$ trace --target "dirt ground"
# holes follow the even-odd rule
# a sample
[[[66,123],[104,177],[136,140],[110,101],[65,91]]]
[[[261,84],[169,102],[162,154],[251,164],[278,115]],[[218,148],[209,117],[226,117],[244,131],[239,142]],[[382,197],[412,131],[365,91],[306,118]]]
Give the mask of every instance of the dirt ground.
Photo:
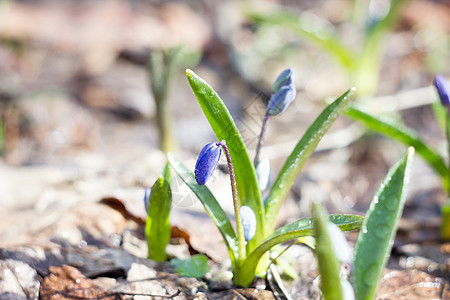
[[[211,271],[202,279],[183,277],[175,273],[169,263],[156,263],[146,259],[144,187],[152,185],[163,169],[167,158],[161,150],[148,68],[150,52],[182,46],[190,58],[175,68],[169,94],[170,106],[178,149],[173,153],[192,169],[200,148],[216,139],[191,91],[184,72],[185,67],[191,68],[213,86],[225,102],[241,131],[252,157],[263,116],[264,98],[277,74],[288,66],[296,70],[297,99],[285,113],[269,121],[263,153],[271,159],[273,181],[286,158],[308,126],[322,110],[329,98],[336,98],[351,86],[351,78],[328,54],[288,30],[267,28],[260,31],[246,16],[246,12],[284,8],[298,14],[307,12],[329,21],[344,41],[358,45],[355,23],[349,23],[352,1],[197,1],[127,1],[123,0],[71,1],[40,0],[36,1],[0,1],[0,117],[3,124],[0,139],[0,299],[279,299],[283,299],[271,279],[255,281],[250,289],[232,287],[228,254],[219,233],[195,197],[178,178],[173,177],[172,239],[167,251],[170,257],[186,258],[195,253],[205,253],[210,259]],[[446,1],[411,0],[406,3],[392,32],[385,39],[377,88],[366,104],[376,110],[391,107],[428,142],[445,154],[446,145],[430,106],[437,99],[431,83],[436,72],[450,77],[450,4]],[[406,150],[404,146],[366,130],[342,116],[338,119],[299,175],[279,215],[279,223],[284,224],[310,214],[310,200],[319,197],[325,202],[330,213],[353,213],[363,215],[386,172]],[[377,299],[450,299],[450,243],[439,240],[440,208],[446,201],[439,179],[420,157],[416,156],[406,204],[388,265],[380,283]],[[312,251],[304,246],[297,245],[290,248],[284,258],[295,268],[296,278],[282,277],[290,299],[320,299],[317,268]],[[233,213],[227,173],[216,172],[209,186],[228,214]],[[358,233],[347,233],[350,244],[354,244]]]

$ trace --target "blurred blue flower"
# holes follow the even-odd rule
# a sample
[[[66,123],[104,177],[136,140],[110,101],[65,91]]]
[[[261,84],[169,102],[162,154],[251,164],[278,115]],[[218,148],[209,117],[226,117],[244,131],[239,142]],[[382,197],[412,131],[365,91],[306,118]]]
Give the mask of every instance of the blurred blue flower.
[[[295,77],[294,70],[291,68],[287,68],[289,69],[284,70],[277,78],[272,87],[272,93],[276,93],[281,87],[286,86],[287,86],[294,83],[295,79]]]
[[[240,211],[244,233],[245,240],[247,241],[251,240],[254,236],[256,231],[256,217],[252,209],[248,206],[240,206]]]
[[[145,189],[144,199],[144,203],[147,214],[148,214],[149,204],[149,200],[151,192],[151,188],[147,187]]]
[[[443,106],[450,107],[450,88],[447,80],[444,76],[440,75],[436,75],[434,82],[434,84],[437,90],[440,100]]]
[[[289,84],[281,87],[272,96],[268,104],[267,111],[267,115],[271,116],[275,116],[279,114],[285,110],[295,99],[296,95],[296,89],[293,84]]]
[[[220,143],[211,143],[204,146],[200,153],[197,161],[195,167],[195,179],[199,185],[204,185],[208,180],[211,176],[217,166],[221,153],[221,148]]]

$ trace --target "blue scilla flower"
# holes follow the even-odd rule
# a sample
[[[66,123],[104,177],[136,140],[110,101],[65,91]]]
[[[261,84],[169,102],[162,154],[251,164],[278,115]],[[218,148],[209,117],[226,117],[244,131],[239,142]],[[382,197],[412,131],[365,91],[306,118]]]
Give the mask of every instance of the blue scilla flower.
[[[247,241],[251,240],[254,236],[256,231],[256,217],[252,209],[248,206],[240,206],[240,211],[244,233],[245,240]]]
[[[289,69],[284,70],[277,78],[272,87],[272,93],[276,93],[281,87],[286,86],[287,86],[294,83],[295,79],[295,77],[294,70],[291,68],[287,68]]]
[[[434,82],[434,84],[437,90],[440,100],[443,106],[450,107],[450,88],[447,80],[444,76],[440,75],[436,75]]]
[[[199,185],[204,185],[212,175],[219,161],[221,153],[221,147],[220,143],[210,143],[205,145],[201,151],[197,160],[195,167],[195,179]]]
[[[147,214],[148,214],[149,204],[149,200],[151,192],[151,188],[147,187],[145,189],[144,199],[144,203]]]
[[[296,89],[294,84],[289,84],[281,87],[273,94],[268,104],[267,111],[267,115],[271,116],[275,116],[279,114],[285,110],[294,100],[296,96]]]

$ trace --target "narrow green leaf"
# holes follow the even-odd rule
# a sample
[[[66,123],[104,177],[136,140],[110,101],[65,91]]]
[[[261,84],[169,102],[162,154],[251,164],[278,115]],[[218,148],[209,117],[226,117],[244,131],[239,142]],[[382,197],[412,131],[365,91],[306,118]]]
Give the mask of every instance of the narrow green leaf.
[[[315,253],[317,257],[321,279],[321,289],[325,300],[343,300],[343,295],[340,283],[340,264],[333,250],[332,240],[331,239],[327,227],[328,219],[326,210],[321,204],[312,202],[312,211],[314,231],[314,235],[316,239],[316,246]]]
[[[358,300],[367,299],[373,299],[376,291],[380,276],[384,268],[390,253],[393,243],[398,222],[401,216],[406,196],[406,186],[409,179],[410,168],[414,151],[414,148],[410,147],[407,152],[399,162],[391,168],[374,197],[371,203],[356,243],[353,262],[354,266],[354,278],[356,295]]]
[[[255,213],[257,221],[257,228],[255,236],[248,244],[250,250],[257,246],[264,237],[264,208],[260,192],[254,167],[246,149],[242,138],[226,106],[212,87],[192,71],[188,69],[186,72],[189,82],[194,93],[218,140],[219,141],[225,140],[230,152],[235,172],[238,192],[241,204],[249,206]]]
[[[209,271],[208,258],[206,255],[200,254],[196,254],[187,259],[183,260],[177,258],[171,259],[170,263],[175,269],[176,272],[184,276],[199,278],[204,277],[207,272]]]
[[[446,125],[447,111],[446,107],[441,104],[439,100],[432,103],[431,102],[431,107],[433,111],[436,120],[441,130],[444,137],[446,136]]]
[[[445,190],[447,190],[448,184],[448,176],[447,167],[442,157],[435,151],[425,144],[416,132],[402,124],[398,122],[394,122],[385,118],[377,117],[373,116],[354,106],[347,106],[344,112],[346,116],[365,125],[367,127],[386,136],[391,138],[408,146],[414,147],[416,151],[436,172],[441,178],[444,184]]]
[[[278,212],[294,181],[306,161],[312,153],[321,139],[342,111],[349,101],[354,89],[350,89],[327,107],[318,117],[305,133],[287,159],[274,184],[266,203],[266,232],[268,233],[272,231],[276,223]]]
[[[196,183],[194,174],[190,171],[170,153],[167,154],[169,163],[184,182],[195,194],[203,205],[206,211],[213,221],[221,233],[228,249],[233,268],[233,270],[236,266],[236,259],[238,256],[238,248],[236,235],[226,214],[209,189],[203,185],[199,185]]]
[[[254,251],[249,254],[239,270],[239,273],[235,274],[234,281],[237,285],[246,286],[254,279],[255,270],[260,259],[264,254],[274,246],[280,243],[306,236],[311,236],[313,233],[313,228],[312,221],[309,217],[284,226],[278,229],[264,240]],[[341,230],[346,231],[358,229],[360,228],[363,221],[363,217],[354,215],[330,215],[330,221],[338,226]]]
[[[158,178],[152,187],[149,199],[148,215],[145,230],[148,248],[148,258],[161,262],[165,261],[166,257],[165,249],[170,239],[170,214],[172,199],[172,195],[170,185],[170,174],[168,164],[166,164],[163,175]]]

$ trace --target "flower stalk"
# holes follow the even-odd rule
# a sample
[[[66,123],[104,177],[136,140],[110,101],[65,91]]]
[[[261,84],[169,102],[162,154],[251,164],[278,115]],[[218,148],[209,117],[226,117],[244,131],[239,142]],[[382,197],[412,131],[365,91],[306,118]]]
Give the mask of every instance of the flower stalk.
[[[288,68],[281,73],[278,77],[275,82],[272,86],[272,95],[267,106],[267,109],[263,121],[259,137],[254,160],[254,164],[255,166],[259,163],[260,159],[259,158],[261,149],[263,142],[263,137],[266,129],[267,123],[269,116],[275,116],[281,113],[286,110],[289,105],[295,100],[296,94],[296,89],[294,83],[295,76],[294,72],[292,68]]]
[[[235,174],[230,152],[224,139],[220,142],[216,143],[210,143],[204,146],[199,155],[195,168],[195,176],[196,180],[199,185],[204,185],[212,175],[217,166],[221,153],[221,147],[226,155],[227,162],[230,178],[236,224],[238,241],[238,260],[240,261],[244,260],[246,256],[245,237],[241,214],[240,210],[241,206],[238,195]]]
[[[237,235],[238,239],[239,257],[239,261],[245,260],[246,253],[244,231],[240,210],[240,203],[237,191],[235,175],[231,157],[229,150],[224,139],[219,144],[221,145],[224,151],[225,155],[227,159],[227,163],[230,176],[231,187],[232,191],[233,203],[236,221]]]
[[[255,166],[259,163],[260,159],[260,157],[259,159],[261,149],[263,142],[263,138],[266,128],[267,122],[269,118],[269,115],[266,113],[264,117],[261,129],[260,135],[258,139],[258,143],[257,145],[256,152],[254,160],[254,164]]]

